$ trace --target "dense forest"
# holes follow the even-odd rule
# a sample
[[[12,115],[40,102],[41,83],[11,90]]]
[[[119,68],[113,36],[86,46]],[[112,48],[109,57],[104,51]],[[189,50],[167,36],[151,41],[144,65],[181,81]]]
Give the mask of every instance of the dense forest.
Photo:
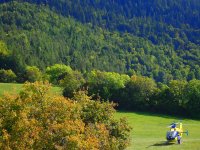
[[[0,4],[0,38],[2,45],[1,51],[9,51],[8,55],[1,54],[1,69],[11,69],[19,76],[25,72],[26,65],[32,66],[34,65],[43,70],[48,66],[58,63],[69,65],[74,69],[84,72],[94,69],[105,71],[112,71],[121,73],[141,75],[150,77],[159,82],[167,83],[173,79],[191,80],[192,79],[200,79],[200,50],[199,42],[200,32],[198,28],[199,24],[199,4],[195,1],[158,1],[148,2],[140,0],[124,2],[120,1],[71,1],[67,0],[63,1],[52,1],[35,0],[31,1],[6,1]]]

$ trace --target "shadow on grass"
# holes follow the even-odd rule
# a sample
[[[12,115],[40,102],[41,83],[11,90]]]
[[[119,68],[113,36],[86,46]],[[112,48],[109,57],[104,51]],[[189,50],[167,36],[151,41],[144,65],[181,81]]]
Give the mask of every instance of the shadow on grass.
[[[187,116],[181,115],[183,116],[179,115],[173,115],[160,113],[158,112],[159,113],[153,112],[137,111],[130,111],[122,110],[118,110],[118,112],[125,113],[133,113],[144,116],[160,117],[168,119],[174,119],[174,121],[181,121],[179,120],[184,121],[191,120],[195,121],[199,121],[200,119],[196,118],[194,118]]]
[[[162,146],[169,146],[174,144],[175,143],[171,143],[164,141],[160,142],[154,144],[147,147],[146,148],[154,147],[155,146],[159,146],[157,147]]]
[[[144,116],[145,116],[160,117],[169,119],[180,120],[184,120],[182,119],[183,117],[184,116],[180,117],[182,116],[174,115],[173,116],[171,115],[165,114],[153,112],[149,112],[141,111],[142,112],[138,111],[133,111],[133,113]],[[131,113],[131,111],[117,111],[120,112],[127,113]]]

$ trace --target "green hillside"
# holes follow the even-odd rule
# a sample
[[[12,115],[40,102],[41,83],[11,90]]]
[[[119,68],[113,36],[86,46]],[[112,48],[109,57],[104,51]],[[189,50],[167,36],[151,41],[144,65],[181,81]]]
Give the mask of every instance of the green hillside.
[[[152,150],[169,150],[167,149],[174,150],[188,150],[190,149],[195,150],[199,150],[200,145],[199,130],[200,122],[198,121],[188,119],[184,119],[182,118],[183,127],[184,129],[189,131],[189,135],[188,136],[184,135],[182,139],[183,143],[180,145],[176,144],[170,145],[165,144],[166,140],[165,138],[167,130],[168,130],[167,126],[174,121],[178,121],[181,119],[177,117],[176,117],[160,115],[140,113],[127,113],[121,112],[116,114],[116,118],[122,117],[126,117],[133,128],[131,136],[132,140],[131,143],[132,145],[127,149],[130,150],[147,150],[145,149]]]
[[[193,42],[193,40],[183,40],[181,34],[173,29],[174,32],[162,30],[162,34],[174,34],[174,37],[170,37],[171,42],[168,41],[156,32],[150,32],[150,35],[158,35],[156,36],[165,42],[156,42],[145,36],[141,36],[132,32],[122,32],[117,29],[112,30],[93,23],[95,19],[90,22],[83,24],[74,16],[67,15],[58,9],[57,4],[60,2],[50,5],[40,5],[31,3],[12,1],[12,2],[0,4],[0,40],[6,44],[11,53],[9,58],[5,59],[5,55],[0,55],[1,63],[1,68],[7,69],[11,69],[20,76],[23,72],[25,65],[35,65],[43,70],[48,66],[57,63],[63,63],[70,66],[74,69],[77,69],[84,73],[89,70],[96,69],[107,71],[111,71],[123,73],[136,74],[150,77],[160,82],[167,82],[173,79],[179,79],[190,80],[195,78],[200,79],[200,73],[199,60],[200,55],[199,50],[200,48],[198,42]],[[192,35],[196,36],[192,39],[198,39],[198,30],[196,30],[194,25],[194,31],[187,30]],[[93,13],[101,14],[99,11]],[[160,25],[159,23],[155,22],[155,24]],[[156,27],[152,29],[160,29]],[[139,23],[137,25],[139,28]]]

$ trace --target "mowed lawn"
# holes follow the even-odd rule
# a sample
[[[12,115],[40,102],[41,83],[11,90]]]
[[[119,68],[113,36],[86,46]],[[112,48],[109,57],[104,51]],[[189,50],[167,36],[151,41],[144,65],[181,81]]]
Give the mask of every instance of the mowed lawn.
[[[24,84],[9,83],[0,83],[0,96],[1,96],[5,93],[20,93],[18,92],[22,89],[23,85]],[[62,93],[61,88],[57,87],[54,87],[51,89],[52,93],[57,94],[61,94]]]
[[[167,128],[168,125],[174,121],[179,121],[180,118],[177,118],[168,116],[160,115],[156,115],[144,113],[132,113],[118,112],[116,115],[117,118],[124,117],[126,117],[128,121],[132,127],[133,128],[131,134],[131,146],[126,150],[200,150],[200,121],[198,121],[187,119],[182,118],[183,128],[188,130],[189,131],[189,135],[183,135],[182,140],[183,142],[180,146],[176,143],[171,145],[167,144],[166,143],[166,138],[165,140],[166,132],[169,128]]]

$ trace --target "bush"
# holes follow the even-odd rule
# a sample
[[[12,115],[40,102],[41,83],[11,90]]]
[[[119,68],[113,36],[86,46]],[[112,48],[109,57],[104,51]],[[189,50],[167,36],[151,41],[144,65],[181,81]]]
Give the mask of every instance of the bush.
[[[79,90],[80,90],[80,89],[83,85],[85,82],[85,80],[80,72],[76,71],[72,71],[70,72],[65,74],[63,78],[63,79],[60,80],[60,84],[63,88],[63,96],[71,98],[72,96],[73,98],[74,92],[75,92]]]
[[[96,70],[92,70],[94,71],[89,72],[87,76],[87,82],[89,89],[89,93],[92,94],[97,94],[103,99],[109,99],[113,98],[113,97],[118,91],[119,90],[125,88],[126,85],[128,81],[129,83],[130,78],[128,75],[115,73],[116,72],[103,72]]]
[[[35,66],[27,66],[25,70],[25,79],[30,82],[33,82],[41,80],[42,76],[42,74],[40,70],[38,70],[40,69]]]
[[[55,65],[48,67],[47,66],[46,73],[48,77],[50,82],[54,84],[59,84],[59,82],[65,75],[66,74],[72,72],[72,70],[70,66],[68,66],[61,64],[55,64]]]
[[[72,100],[59,96],[53,96],[49,91],[51,86],[47,83],[35,82],[37,83],[29,83],[25,84],[23,89],[19,95],[7,95],[1,98],[0,99],[0,149],[17,149],[15,150],[31,149],[82,149],[86,150],[97,149],[107,150],[124,149],[128,146],[130,128],[126,122],[127,121],[117,121],[113,119],[113,115],[114,111],[113,104],[92,101],[91,97],[87,96],[85,92],[77,92]]]
[[[11,82],[15,82],[17,76],[15,74],[11,69],[7,70],[1,69],[0,72],[0,82],[3,82],[7,83]]]
[[[121,99],[123,100],[119,105],[121,104],[121,106],[119,107],[124,108],[130,110],[146,110],[150,108],[153,102],[151,98],[157,91],[157,86],[154,80],[150,78],[146,77],[139,76],[133,75],[130,80],[127,84],[125,88],[121,93],[122,93]]]

